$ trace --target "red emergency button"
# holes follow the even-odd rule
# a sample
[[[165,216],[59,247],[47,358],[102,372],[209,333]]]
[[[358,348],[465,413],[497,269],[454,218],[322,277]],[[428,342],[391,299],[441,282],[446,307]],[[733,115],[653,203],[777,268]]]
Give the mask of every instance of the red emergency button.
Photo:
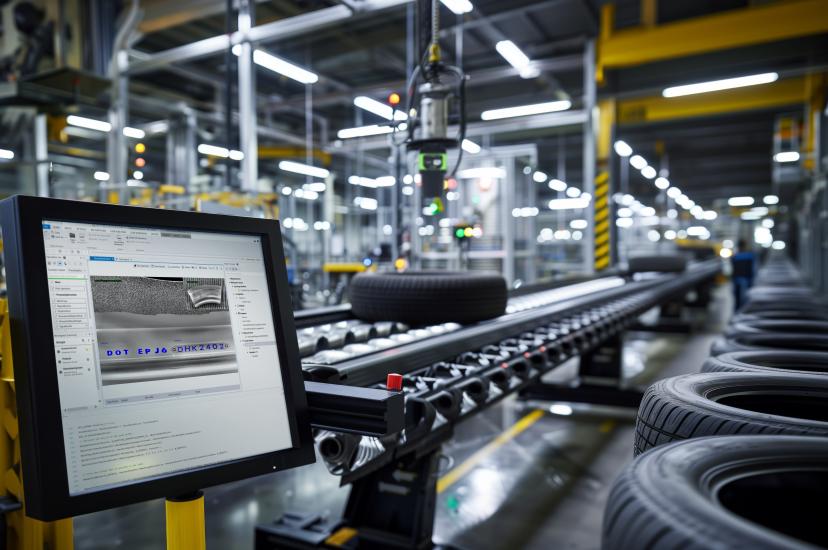
[[[401,374],[393,373],[388,373],[386,381],[386,386],[389,391],[401,391],[403,384],[403,377]]]

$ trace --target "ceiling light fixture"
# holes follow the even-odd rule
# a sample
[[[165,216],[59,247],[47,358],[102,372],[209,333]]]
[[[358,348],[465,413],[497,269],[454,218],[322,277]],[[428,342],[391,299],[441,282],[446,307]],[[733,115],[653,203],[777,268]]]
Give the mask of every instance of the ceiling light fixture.
[[[641,170],[648,165],[647,161],[642,156],[638,155],[633,155],[630,159],[630,164],[636,169]]]
[[[566,190],[568,186],[566,183],[561,180],[557,179],[551,179],[548,183],[548,187],[553,190],[558,192],[562,192]]]
[[[530,78],[534,78],[539,75],[539,71],[531,66],[531,61],[519,47],[510,40],[504,40],[496,43],[495,47],[499,54],[511,65],[519,71],[521,77],[526,79]]]
[[[633,149],[625,141],[621,140],[617,140],[614,144],[614,149],[617,154],[622,157],[628,157],[633,154]]]
[[[441,0],[442,4],[446,6],[449,10],[458,15],[460,15],[471,12],[474,8],[472,3],[468,0]]]
[[[749,86],[771,83],[778,79],[778,74],[774,72],[738,77],[706,82],[670,87],[664,89],[662,93],[663,97],[668,98],[718,91]]]
[[[337,137],[340,139],[347,139],[372,136],[386,134],[393,132],[395,130],[390,126],[368,125],[364,126],[342,129],[337,132]],[[403,123],[398,126],[399,131],[403,131],[407,129],[407,125]]]
[[[582,198],[577,198],[555,199],[549,201],[548,206],[550,210],[560,210],[579,209],[588,208],[590,201],[587,199]]]
[[[474,142],[468,139],[463,139],[461,146],[463,150],[470,154],[478,154],[481,150],[481,146]]]
[[[779,197],[776,195],[767,195],[762,198],[765,205],[774,205],[779,203]]]
[[[648,179],[652,179],[656,177],[657,173],[655,169],[651,166],[645,166],[642,170],[641,168],[641,173],[644,177]]]
[[[728,205],[735,207],[746,206],[750,206],[754,204],[754,200],[752,197],[742,196],[737,197],[732,197],[728,199]]]
[[[312,72],[262,50],[256,49],[253,53],[253,61],[258,65],[304,84],[313,84],[319,81],[319,76]],[[232,49],[232,53],[238,57],[241,53],[241,44],[236,44]]]
[[[235,150],[229,150],[223,147],[207,144],[198,144],[197,150],[200,154],[219,157],[222,158],[230,158],[233,160],[241,160],[244,156],[242,152]]]
[[[354,105],[360,108],[390,121],[393,120],[407,120],[408,116],[404,112],[397,110],[386,104],[372,98],[365,96],[356,96],[353,101]]]
[[[320,178],[327,178],[330,174],[329,170],[322,168],[296,162],[292,161],[280,161],[278,165],[279,169],[289,172]]]
[[[571,108],[571,103],[568,99],[550,102],[528,105],[496,109],[484,111],[481,115],[481,120],[496,120],[515,117],[542,114],[563,111]]]
[[[655,186],[659,189],[663,190],[668,189],[670,185],[669,180],[663,177],[658,177],[655,181]]]
[[[773,161],[780,163],[786,163],[795,162],[799,161],[800,157],[799,152],[793,151],[789,151],[785,152],[781,152],[777,153],[773,156]]]
[[[457,174],[458,178],[464,179],[485,178],[506,178],[506,173],[504,169],[495,167],[480,167],[478,168],[473,168],[462,170]]]
[[[108,122],[75,115],[69,115],[65,118],[68,125],[79,127],[104,132],[111,132],[111,124]],[[141,139],[145,138],[145,132],[141,129],[130,127],[124,127],[122,131],[124,136],[132,138]]]

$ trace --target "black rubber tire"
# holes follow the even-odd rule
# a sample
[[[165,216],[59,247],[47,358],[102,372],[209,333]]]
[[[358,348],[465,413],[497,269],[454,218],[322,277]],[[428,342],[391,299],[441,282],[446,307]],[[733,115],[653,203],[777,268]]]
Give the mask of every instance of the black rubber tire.
[[[759,333],[808,334],[828,335],[828,322],[796,319],[785,319],[781,320],[765,319],[766,320],[746,321],[740,321],[731,323],[726,332],[727,335]]]
[[[780,309],[759,310],[749,313],[739,314],[733,317],[732,322],[748,322],[758,320],[782,320],[786,319],[797,320],[824,321],[828,321],[828,313],[822,313],[817,311],[801,310],[784,309],[784,306],[780,306]]]
[[[828,372],[828,353],[822,352],[805,352],[766,350],[732,352],[708,358],[702,367],[701,372],[747,372],[770,373],[783,373],[825,376]]]
[[[828,542],[824,525],[824,508],[819,504],[828,488],[828,439],[786,436],[726,436],[695,439],[661,447],[645,454],[631,463],[615,481],[610,492],[603,520],[602,550],[661,549],[710,550],[740,549],[797,550],[824,548]]]
[[[828,352],[828,335],[806,334],[766,333],[754,333],[752,334],[740,334],[715,340],[711,347],[711,355],[717,356],[727,352],[769,349],[800,351]]]
[[[739,313],[744,314],[749,314],[762,311],[779,309],[781,307],[787,310],[807,312],[813,314],[824,314],[828,313],[828,306],[825,304],[815,299],[792,298],[782,299],[775,297],[763,297],[763,298],[751,299],[740,309]]]
[[[638,455],[654,447],[674,441],[711,435],[764,434],[828,436],[828,377],[786,374],[734,373],[703,374],[687,375],[664,379],[650,386],[644,394],[636,419],[634,454]]]
[[[504,278],[498,274],[467,272],[405,272],[395,273],[361,274],[354,277],[350,283],[349,292],[353,315],[361,319],[372,322],[390,320],[411,324],[437,324],[447,322],[472,323],[504,315],[507,302],[507,286]]]
[[[687,261],[685,257],[677,255],[659,255],[655,256],[641,256],[628,258],[628,273],[655,272],[681,272],[685,271],[687,265]]]

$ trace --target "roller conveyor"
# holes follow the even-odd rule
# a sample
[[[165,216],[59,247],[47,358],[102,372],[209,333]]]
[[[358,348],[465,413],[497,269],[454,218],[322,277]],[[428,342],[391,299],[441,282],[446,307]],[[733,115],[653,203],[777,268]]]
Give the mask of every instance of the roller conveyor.
[[[584,375],[584,360],[599,353],[608,345],[618,347],[622,331],[636,323],[640,315],[656,306],[684,301],[686,293],[709,284],[721,269],[719,260],[690,265],[684,273],[654,274],[638,279],[610,276],[512,296],[504,316],[465,327],[453,324],[414,328],[391,322],[390,333],[307,355],[302,361],[306,379],[318,385],[308,389],[317,451],[331,473],[354,486],[343,519],[333,523],[325,518],[288,515],[273,523],[257,527],[257,548],[321,548],[308,540],[321,540],[345,527],[360,532],[358,548],[419,548],[429,544],[433,522],[434,479],[441,444],[451,438],[456,424],[516,392],[529,394],[541,385],[540,378],[572,357],[581,356],[581,371]],[[404,399],[404,415],[393,422],[378,422],[388,433],[361,431],[352,423],[391,414],[390,400],[370,409],[362,405],[356,415],[350,399],[339,400],[327,393],[352,391],[357,395],[365,389]],[[299,334],[325,333],[361,325],[350,317],[347,307],[298,314],[296,318]],[[326,418],[335,420],[333,426],[314,421],[320,414],[312,402],[317,395],[327,398]],[[402,374],[401,392],[383,392],[387,374]],[[566,386],[565,396],[589,391]],[[338,420],[337,408],[350,417],[347,422]],[[388,494],[389,486],[402,493]],[[622,395],[628,390],[616,388]]]
[[[605,277],[530,293],[511,298],[505,316],[466,327],[451,323],[428,327],[412,328],[399,323],[379,323],[367,325],[349,317],[347,307],[296,315],[300,340],[309,335],[337,334],[337,339],[327,339],[328,346],[334,341],[341,345],[306,356],[302,361],[307,380],[382,389],[388,373],[402,373],[406,408],[406,428],[395,440],[387,437],[380,448],[371,441],[372,457],[403,450],[419,438],[471,415],[509,394],[519,390],[571,357],[584,353],[631,325],[645,311],[712,278],[720,268],[718,260],[691,266],[685,273],[656,275],[640,280],[630,280],[616,276]],[[357,478],[370,459],[348,464],[349,457],[337,452],[345,439],[360,439],[353,435],[344,436],[331,432],[328,438],[340,440],[340,445],[320,446],[320,452],[331,470],[349,480]],[[364,334],[377,334],[357,341],[353,334],[343,338],[341,332],[352,332],[361,327]],[[325,323],[313,324],[321,315]]]

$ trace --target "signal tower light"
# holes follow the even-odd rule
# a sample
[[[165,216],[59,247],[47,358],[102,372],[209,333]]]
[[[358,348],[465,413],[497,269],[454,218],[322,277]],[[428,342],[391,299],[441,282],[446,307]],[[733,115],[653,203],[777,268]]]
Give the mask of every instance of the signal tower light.
[[[400,94],[396,92],[392,92],[388,97],[388,103],[393,107],[395,107],[400,104],[401,100],[401,98]]]

